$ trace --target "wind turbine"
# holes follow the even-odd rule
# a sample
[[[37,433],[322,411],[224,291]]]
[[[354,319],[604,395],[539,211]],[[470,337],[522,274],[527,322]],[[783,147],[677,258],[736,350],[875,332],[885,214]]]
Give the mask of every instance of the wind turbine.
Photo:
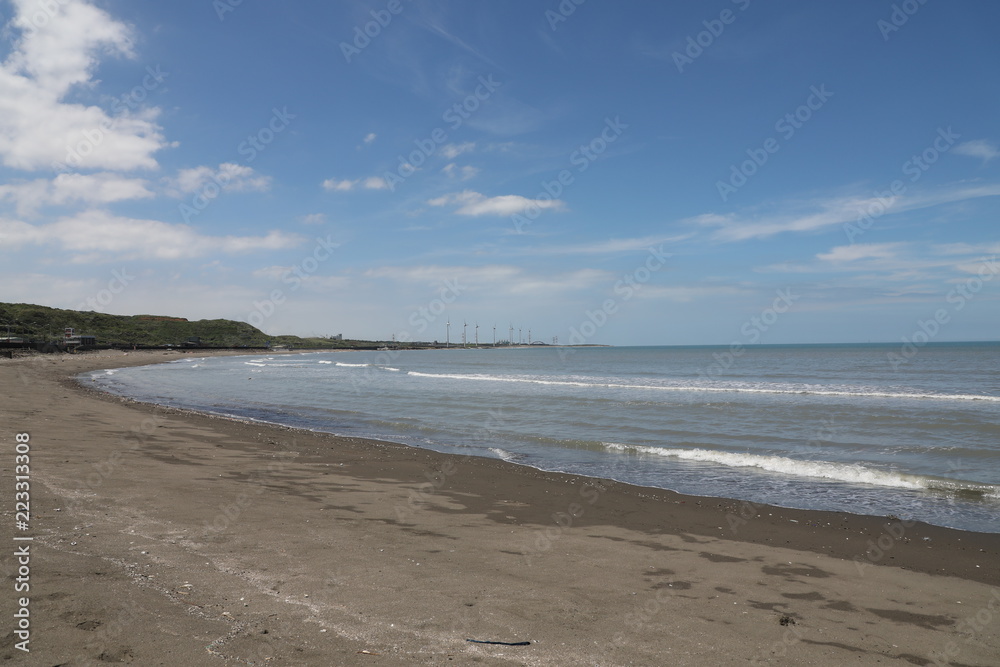
[[[479,344],[478,337],[478,330],[479,326],[477,321],[475,324],[475,345],[477,348]]]
[[[513,345],[513,332],[514,328],[511,322],[509,325],[509,330],[508,345]]]
[[[467,346],[467,321],[463,320],[463,334],[462,339],[463,343],[463,347]]]
[[[529,327],[528,333],[528,337],[527,341],[530,346],[531,342],[532,342],[531,331]]]
[[[493,327],[493,347],[496,347],[496,324],[494,324]]]
[[[449,317],[446,323],[446,348],[451,346],[450,345],[450,319]]]

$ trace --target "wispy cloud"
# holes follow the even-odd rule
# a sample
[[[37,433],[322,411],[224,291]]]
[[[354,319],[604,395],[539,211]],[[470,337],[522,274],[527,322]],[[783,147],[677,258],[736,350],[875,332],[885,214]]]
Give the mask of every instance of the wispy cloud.
[[[373,189],[377,190],[388,189],[388,184],[384,178],[375,176],[364,179],[363,186],[366,189]]]
[[[900,243],[884,243],[880,244],[854,244],[834,247],[828,253],[821,253],[816,256],[820,260],[825,262],[844,263],[865,259],[875,259],[884,260],[896,257],[900,248],[906,244]]]
[[[577,244],[557,245],[535,245],[523,250],[519,254],[532,255],[600,255],[620,253],[645,252],[651,247],[656,247],[678,243],[694,237],[694,232],[685,234],[668,236],[660,235],[653,235],[641,237],[610,239],[603,241]]]
[[[216,168],[202,166],[180,170],[176,176],[168,180],[168,193],[178,197],[202,191],[210,183],[217,183],[223,192],[267,191],[271,185],[271,178],[257,173],[252,167],[231,163],[222,163]]]
[[[322,186],[326,191],[335,192],[345,192],[353,190],[359,186],[364,189],[377,190],[388,189],[388,184],[384,178],[375,176],[369,178],[350,180],[339,180],[332,178],[326,180],[322,182]]]
[[[236,254],[257,251],[270,251],[294,247],[302,243],[303,239],[297,235],[274,230],[263,236],[218,236],[206,235],[187,225],[166,223],[162,221],[115,216],[105,211],[88,211],[47,224],[33,225],[20,221],[0,219],[0,243],[6,248],[16,248],[28,245],[46,245],[55,246],[73,254],[73,262],[100,262],[118,259],[143,259],[174,260],[205,256],[213,253]]]
[[[464,153],[473,151],[477,145],[473,142],[465,142],[461,144],[447,144],[441,147],[440,154],[445,158],[450,160]]]
[[[480,170],[473,166],[467,165],[459,167],[454,163],[450,163],[440,170],[449,177],[463,181],[472,179],[478,174]]]
[[[332,178],[323,181],[322,184],[323,189],[327,191],[332,191],[343,192],[352,190],[359,182],[359,180],[339,180]]]
[[[701,227],[714,228],[712,239],[724,242],[734,242],[764,238],[778,234],[792,232],[807,233],[855,222],[867,211],[877,206],[888,215],[927,208],[944,204],[1000,195],[1000,183],[978,186],[957,185],[930,192],[886,198],[868,197],[844,197],[805,201],[794,201],[786,205],[789,210],[779,210],[761,214],[752,211],[742,214],[705,214],[690,218],[684,221]]]
[[[523,212],[530,207],[536,207],[542,210],[561,210],[565,209],[565,203],[559,199],[543,200],[530,199],[519,195],[505,195],[493,197],[489,197],[477,192],[467,190],[460,193],[453,193],[427,201],[430,206],[458,205],[457,214],[476,217],[485,215],[500,216],[507,216]]]
[[[304,224],[311,225],[316,225],[325,223],[327,220],[326,215],[322,213],[314,213],[312,214],[308,214],[302,217],[301,220]]]
[[[965,142],[954,147],[952,152],[971,157],[981,158],[984,164],[1000,156],[1000,150],[996,144],[984,139]]]

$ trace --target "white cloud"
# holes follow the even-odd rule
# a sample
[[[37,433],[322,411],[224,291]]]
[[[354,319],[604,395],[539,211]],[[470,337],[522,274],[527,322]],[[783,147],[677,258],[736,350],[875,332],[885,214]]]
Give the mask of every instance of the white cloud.
[[[325,214],[321,213],[314,213],[303,216],[301,219],[304,224],[310,225],[314,225],[321,224],[325,223],[327,219]]]
[[[265,250],[276,250],[298,246],[304,241],[300,236],[272,230],[263,236],[207,236],[187,225],[115,216],[105,211],[94,210],[85,212],[44,225],[31,225],[21,221],[0,219],[0,241],[4,248],[16,248],[27,245],[54,245],[74,254],[74,261],[106,261],[110,259],[151,259],[168,260],[198,257],[214,253],[235,254]]]
[[[981,158],[984,163],[1000,156],[1000,150],[995,143],[982,139],[965,142],[954,147],[952,152],[967,156]]]
[[[820,261],[838,263],[853,262],[859,260],[875,259],[882,260],[892,259],[896,257],[900,248],[904,244],[898,243],[883,243],[879,244],[856,244],[833,247],[829,252],[815,255]]]
[[[374,176],[363,179],[347,180],[339,180],[332,178],[323,181],[322,186],[326,191],[343,192],[351,191],[360,185],[363,189],[376,190],[388,189],[388,182],[383,178],[378,176]]]
[[[168,189],[173,196],[182,196],[203,191],[211,183],[218,184],[223,192],[267,191],[271,186],[271,178],[259,174],[250,167],[233,163],[222,163],[216,168],[202,166],[180,170],[176,177],[168,180]]]
[[[678,243],[693,237],[693,233],[671,236],[654,235],[642,237],[615,239],[588,243],[559,246],[534,246],[525,250],[523,254],[540,255],[574,255],[624,253],[624,252],[645,253],[653,246],[658,250],[661,245],[666,244]],[[669,247],[664,249],[664,253],[669,251]]]
[[[332,178],[322,181],[322,187],[327,191],[340,191],[340,192],[352,190],[359,182],[358,180],[339,180]]]
[[[725,242],[736,242],[756,238],[764,238],[786,232],[814,232],[851,223],[856,223],[864,215],[871,215],[875,220],[882,216],[933,207],[942,204],[1000,195],[1000,185],[990,185],[968,187],[960,185],[925,193],[884,198],[872,197],[844,197],[791,203],[788,211],[777,211],[768,215],[751,214],[745,215],[730,214],[724,215],[709,213],[690,218],[685,221],[699,226],[716,228],[712,235],[714,239]]]
[[[376,140],[377,136],[375,133],[369,133],[364,137],[363,142],[366,144],[370,144]]]
[[[147,188],[147,180],[122,177],[112,173],[103,172],[95,174],[64,173],[51,180],[47,179],[37,179],[33,181],[6,185],[0,185],[0,199],[9,199],[14,201],[19,215],[31,215],[44,206],[80,203],[93,205],[153,197],[154,193]]]
[[[440,152],[443,157],[450,160],[464,153],[473,151],[477,145],[473,142],[465,142],[461,144],[448,144],[441,147]]]
[[[492,265],[479,267],[426,265],[400,267],[381,267],[370,269],[364,272],[366,278],[385,278],[409,284],[417,283],[431,285],[437,285],[456,280],[461,286],[472,283],[485,284],[499,284],[516,278],[521,272],[520,268],[507,265]]]
[[[424,285],[434,288],[444,285],[456,285],[459,289],[510,295],[520,298],[528,294],[537,300],[542,295],[587,290],[604,285],[609,287],[614,284],[615,276],[610,272],[588,268],[571,271],[558,271],[550,273],[530,272],[519,266],[502,264],[480,266],[444,265],[430,265],[381,267],[367,270],[363,274],[365,278],[391,280],[405,286]]]
[[[506,195],[489,198],[477,192],[467,190],[460,193],[453,193],[427,201],[431,206],[460,205],[455,212],[460,215],[475,216],[489,215],[504,216],[521,213],[532,206],[542,210],[563,210],[566,206],[562,200],[533,200],[517,195]]]
[[[452,178],[455,178],[464,181],[473,178],[478,174],[480,170],[473,166],[467,165],[459,167],[454,163],[450,163],[443,168],[442,167],[442,172]]]
[[[63,102],[74,86],[91,84],[100,54],[133,57],[132,39],[129,29],[103,11],[82,0],[16,0],[16,16],[6,27],[19,33],[12,52],[0,68],[0,158],[5,166],[25,170],[47,169],[56,167],[119,170],[154,169],[158,166],[152,154],[167,145],[156,122],[158,109],[116,110],[113,117],[99,107]],[[158,81],[150,79],[149,85],[158,85]],[[145,81],[142,72],[137,83]]]

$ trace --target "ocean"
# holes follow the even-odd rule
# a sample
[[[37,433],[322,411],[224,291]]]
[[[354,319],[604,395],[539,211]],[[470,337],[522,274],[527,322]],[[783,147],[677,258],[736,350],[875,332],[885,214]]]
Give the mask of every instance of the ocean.
[[[86,373],[82,379],[106,391],[148,402],[346,435],[374,438],[451,453],[499,458],[519,464],[695,494],[799,508],[897,516],[965,530],[1000,533],[1000,343],[930,344],[902,352],[899,345],[756,345],[733,351],[726,347],[556,347],[318,352],[203,358],[194,353],[165,364]]]

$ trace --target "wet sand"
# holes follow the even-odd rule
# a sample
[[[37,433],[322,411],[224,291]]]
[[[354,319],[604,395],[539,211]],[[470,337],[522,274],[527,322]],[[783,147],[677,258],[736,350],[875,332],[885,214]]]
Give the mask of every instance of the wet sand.
[[[113,352],[0,360],[0,385],[6,390],[0,425],[6,533],[3,659],[31,665],[132,663],[138,665],[397,665],[430,664],[532,665],[736,665],[758,664],[995,666],[1000,663],[1000,536],[943,529],[894,518],[784,509],[670,492],[536,470],[490,459],[459,457],[391,444],[248,423],[129,402],[80,387],[71,378],[84,370],[169,361],[180,353]],[[15,531],[14,450],[16,433],[30,433],[31,522],[28,531]],[[21,596],[30,596],[30,654],[16,649],[15,614]],[[30,592],[15,592],[19,567],[14,550],[30,543]],[[519,646],[471,643],[466,640],[531,643]]]

